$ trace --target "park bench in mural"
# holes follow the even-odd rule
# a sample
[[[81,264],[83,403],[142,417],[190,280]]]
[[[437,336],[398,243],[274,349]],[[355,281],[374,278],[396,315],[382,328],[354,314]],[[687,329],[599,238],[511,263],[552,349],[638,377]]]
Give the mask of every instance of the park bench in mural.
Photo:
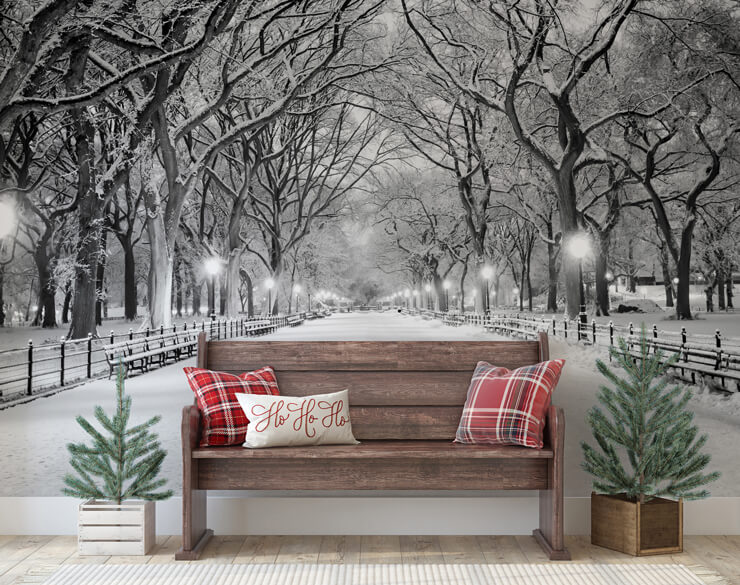
[[[249,336],[265,334],[270,333],[277,329],[277,325],[268,319],[261,319],[257,320],[249,321],[244,325],[244,335]]]
[[[533,534],[551,560],[570,558],[563,539],[563,467],[565,423],[562,409],[552,405],[548,412],[543,449],[496,445],[466,445],[453,443],[473,370],[480,359],[511,369],[548,360],[548,336],[543,332],[534,340],[488,341],[399,341],[377,342],[206,341],[206,335],[199,336],[197,366],[236,374],[270,365],[275,369],[282,396],[302,396],[348,389],[353,433],[361,444],[249,449],[240,446],[199,448],[200,413],[196,405],[185,406],[182,421],[183,477],[183,541],[177,560],[197,560],[213,533],[207,527],[206,501],[209,490],[539,490],[539,527]]]
[[[287,322],[289,326],[293,327],[301,325],[304,321],[304,317],[300,315],[292,315],[288,317]]]
[[[109,366],[109,378],[120,361],[124,366],[128,375],[131,370],[147,371],[151,366],[165,366],[168,360],[178,361],[185,356],[192,356],[197,340],[196,332],[191,330],[130,339],[102,346]]]

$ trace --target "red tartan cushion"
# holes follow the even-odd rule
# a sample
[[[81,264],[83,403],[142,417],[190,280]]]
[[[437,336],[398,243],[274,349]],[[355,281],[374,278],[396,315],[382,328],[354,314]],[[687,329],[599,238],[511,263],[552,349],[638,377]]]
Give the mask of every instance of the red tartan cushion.
[[[535,448],[543,448],[543,434],[546,414],[551,402],[551,395],[559,379],[565,360],[559,359],[520,368],[512,371],[482,361],[477,364],[469,387],[466,401],[454,442],[482,444],[514,444]]]
[[[197,403],[202,416],[202,422],[200,447],[213,446],[240,445],[245,441],[248,421],[236,397],[236,393],[271,395],[280,395],[273,367],[268,366],[254,371],[237,375],[192,367],[183,368],[188,381],[196,396]]]

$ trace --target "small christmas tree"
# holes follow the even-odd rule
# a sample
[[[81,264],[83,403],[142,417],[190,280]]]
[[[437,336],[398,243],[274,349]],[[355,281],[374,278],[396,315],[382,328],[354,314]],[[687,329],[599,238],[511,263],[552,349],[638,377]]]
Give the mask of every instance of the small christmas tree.
[[[117,409],[113,419],[109,418],[100,406],[95,406],[95,417],[109,436],[105,436],[80,415],[75,419],[93,440],[93,446],[68,443],[67,448],[71,455],[70,462],[78,476],[67,474],[64,478],[65,488],[61,491],[66,495],[84,499],[102,499],[120,503],[126,499],[163,500],[172,496],[172,490],[157,492],[156,490],[166,484],[166,479],[156,479],[167,453],[160,446],[157,435],[149,431],[162,417],[156,416],[144,423],[127,429],[131,411],[131,397],[124,394],[124,367],[119,363],[116,380]],[[101,477],[103,485],[97,484],[93,477]]]
[[[604,409],[594,406],[586,416],[601,451],[581,441],[585,459],[582,468],[596,478],[593,482],[594,491],[610,495],[624,494],[631,500],[643,503],[655,497],[664,496],[675,499],[700,499],[708,496],[710,492],[700,487],[719,478],[719,472],[702,474],[711,457],[700,452],[707,440],[707,435],[698,436],[698,428],[693,423],[693,415],[686,407],[692,393],[678,386],[668,389],[667,369],[678,360],[678,354],[666,359],[660,350],[651,354],[646,332],[643,324],[640,338],[639,355],[634,358],[624,338],[618,340],[619,348],[610,348],[611,355],[624,373],[624,378],[599,359],[596,363],[599,371],[614,387],[600,386],[598,399]],[[630,471],[625,468],[624,462],[629,462]]]

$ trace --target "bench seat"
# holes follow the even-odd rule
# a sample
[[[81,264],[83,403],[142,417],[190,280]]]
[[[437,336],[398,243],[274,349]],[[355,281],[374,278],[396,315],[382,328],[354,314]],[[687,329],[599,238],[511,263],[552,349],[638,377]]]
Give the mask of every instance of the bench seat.
[[[368,440],[356,445],[328,445],[309,447],[281,447],[257,449],[250,449],[239,446],[212,448],[197,448],[192,451],[192,457],[196,459],[369,459],[375,458],[388,459],[405,459],[417,457],[428,459],[553,459],[553,449],[533,449],[519,446],[501,445],[468,445],[443,441],[420,441]]]

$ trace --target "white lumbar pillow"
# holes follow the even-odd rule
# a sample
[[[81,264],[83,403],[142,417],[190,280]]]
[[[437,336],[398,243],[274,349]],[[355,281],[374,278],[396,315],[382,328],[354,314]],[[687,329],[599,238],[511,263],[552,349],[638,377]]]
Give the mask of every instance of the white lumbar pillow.
[[[348,389],[335,393],[298,397],[262,395],[237,393],[236,396],[249,422],[243,447],[254,448],[332,444],[357,444],[352,432],[348,400]]]

